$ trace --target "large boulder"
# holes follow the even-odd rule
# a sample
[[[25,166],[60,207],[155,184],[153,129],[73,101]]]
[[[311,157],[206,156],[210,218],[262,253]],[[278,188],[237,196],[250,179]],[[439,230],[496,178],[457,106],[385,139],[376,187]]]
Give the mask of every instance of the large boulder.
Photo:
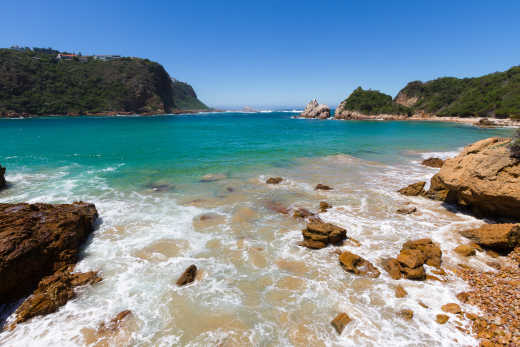
[[[330,117],[330,109],[327,105],[323,104],[319,104],[316,99],[315,99],[310,102],[309,102],[304,110],[299,116],[303,118],[309,118],[326,119]]]
[[[424,187],[426,183],[427,182],[421,181],[416,183],[415,183],[403,188],[397,191],[401,194],[408,196],[417,196],[422,195],[426,192],[424,192]]]
[[[460,231],[461,235],[484,247],[500,251],[509,251],[520,245],[520,224],[485,224],[479,228]]]
[[[509,146],[511,139],[507,138],[488,138],[468,146],[455,158],[447,159],[438,173],[432,178],[430,188],[426,194],[430,198],[456,204],[469,209],[477,215],[494,218],[503,217],[520,219],[520,160],[511,157]]]
[[[405,242],[399,254],[396,259],[388,258],[382,260],[382,266],[387,271],[391,278],[395,279],[399,279],[402,277],[413,280],[424,280],[427,276],[424,268],[424,264],[431,266],[440,267],[441,263],[442,252],[437,244],[433,243],[431,239],[419,239]]]
[[[326,223],[318,219],[312,219],[307,225],[306,229],[302,230],[302,234],[304,239],[303,243],[300,245],[313,249],[318,249],[323,248],[330,244],[341,244],[346,238],[346,230],[330,223]]]
[[[378,269],[372,264],[368,261],[353,253],[345,251],[339,256],[339,261],[344,270],[355,274],[375,278],[379,277],[380,273]]]
[[[97,216],[97,210],[93,204],[78,202],[79,203],[57,205],[45,204],[28,204],[24,203],[14,204],[0,204],[0,304],[8,303],[21,298],[31,293],[43,278],[77,262],[80,247],[94,229]]]
[[[5,173],[6,169],[0,165],[0,190],[6,187]]]
[[[423,160],[421,164],[425,166],[428,166],[434,168],[441,168],[444,162],[442,159],[434,157],[431,158],[430,158]]]

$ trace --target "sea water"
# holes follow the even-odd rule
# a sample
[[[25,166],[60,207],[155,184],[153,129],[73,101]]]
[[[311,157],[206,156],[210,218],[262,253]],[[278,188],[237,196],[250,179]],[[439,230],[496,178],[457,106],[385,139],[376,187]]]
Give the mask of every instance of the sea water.
[[[78,296],[55,313],[34,319],[0,334],[1,346],[205,346],[209,345],[232,346],[443,346],[476,345],[476,340],[456,329],[470,323],[456,316],[442,326],[434,321],[443,304],[456,301],[455,295],[467,287],[449,271],[450,266],[466,261],[452,251],[462,241],[457,231],[483,222],[424,198],[406,198],[395,191],[419,180],[428,180],[437,170],[419,165],[421,160],[430,156],[451,157],[463,146],[483,138],[511,135],[510,129],[484,129],[453,123],[381,121],[326,121],[291,119],[292,113],[266,113],[219,113],[189,116],[45,118],[0,120],[0,165],[7,167],[8,189],[0,192],[0,202],[34,202],[67,203],[80,200],[96,203],[101,223],[86,245],[75,271],[99,270],[104,280],[94,286],[78,289]],[[299,246],[304,222],[278,212],[280,208],[304,207],[317,212],[320,201],[329,201],[334,207],[319,217],[347,229],[347,235],[361,244],[348,241],[339,249],[354,252],[381,268],[380,258],[396,256],[405,240],[429,237],[440,244],[447,275],[442,282],[431,280],[421,282],[392,280],[384,271],[377,280],[346,273],[339,265],[335,246],[313,251]],[[187,266],[195,263],[200,270],[196,282],[185,287],[177,287],[175,281]],[[118,330],[100,332],[99,326],[125,309],[133,313]],[[353,320],[339,336],[329,323],[340,312],[346,312]],[[414,215],[396,215],[395,210],[407,203],[419,208]],[[485,268],[486,256],[481,254],[468,261],[473,266]],[[412,321],[404,320],[396,313],[405,308],[415,311]],[[394,290],[399,283],[409,292],[405,298],[395,299]],[[279,175],[285,179],[280,185],[265,185],[266,178]],[[318,182],[335,188],[327,192],[313,190]],[[464,310],[479,313],[476,307],[462,305]]]

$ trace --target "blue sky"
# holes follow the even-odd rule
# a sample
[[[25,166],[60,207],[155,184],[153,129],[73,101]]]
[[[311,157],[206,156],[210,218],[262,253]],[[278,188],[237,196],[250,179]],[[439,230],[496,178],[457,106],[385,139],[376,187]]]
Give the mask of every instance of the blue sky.
[[[212,106],[251,106],[302,105],[314,97],[331,105],[336,105],[358,86],[380,90],[393,96],[408,82],[414,80],[427,80],[443,76],[470,77],[503,70],[520,63],[520,0],[482,1],[420,1],[268,1],[171,1],[167,0],[155,1],[46,1],[40,0],[6,1],[0,3],[1,20],[0,47],[15,45],[47,47],[90,54],[116,54],[145,57],[163,64],[171,76],[190,83],[203,101]]]

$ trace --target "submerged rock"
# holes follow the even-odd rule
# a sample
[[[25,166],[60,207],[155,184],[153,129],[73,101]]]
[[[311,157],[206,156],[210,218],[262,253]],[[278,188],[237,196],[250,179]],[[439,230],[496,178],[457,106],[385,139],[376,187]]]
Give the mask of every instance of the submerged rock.
[[[282,182],[283,180],[283,178],[281,177],[271,177],[266,180],[267,185],[268,184],[278,184]]]
[[[344,251],[339,257],[339,261],[344,270],[358,275],[362,275],[370,277],[375,278],[379,277],[380,273],[379,271],[373,264],[357,255],[347,251]]]
[[[444,162],[442,159],[433,157],[431,158],[430,158],[423,160],[421,164],[425,166],[428,166],[434,168],[441,168]]]
[[[440,171],[432,178],[430,188],[426,194],[430,198],[456,204],[470,210],[476,215],[494,218],[502,217],[520,219],[520,160],[511,157],[509,147],[511,139],[505,138],[489,138],[477,142],[464,148],[462,152],[454,158],[446,160]]]
[[[332,190],[333,188],[329,186],[321,184],[318,184],[315,186],[315,190]]]
[[[436,322],[440,324],[444,324],[449,320],[449,316],[448,316],[444,314],[437,314],[436,318]]]
[[[313,249],[318,249],[323,248],[330,244],[339,244],[346,239],[346,230],[340,227],[334,225],[330,223],[325,223],[318,219],[313,219],[307,223],[306,229],[302,230],[302,234],[304,238],[304,240],[301,245]]]
[[[0,165],[0,190],[4,189],[6,186],[5,174],[6,168]]]
[[[455,303],[449,303],[445,305],[444,305],[441,307],[442,311],[449,313],[456,314],[461,313],[461,309],[459,305]]]
[[[179,278],[176,283],[179,286],[183,286],[193,282],[195,280],[197,273],[197,269],[196,265],[192,264],[187,268]]]
[[[293,213],[293,217],[298,218],[305,218],[314,216],[315,214],[304,208],[297,208]]]
[[[97,210],[93,204],[79,202],[71,204],[52,205],[48,204],[0,204],[0,304],[8,303],[21,298],[31,293],[38,285],[41,279],[77,262],[80,247],[94,229],[97,216]]]
[[[395,290],[395,295],[397,298],[401,298],[406,297],[408,293],[406,291],[401,285],[398,285]]]
[[[319,207],[320,205],[320,210],[321,212],[325,212],[333,206],[328,203],[324,201],[321,201]]]
[[[475,248],[470,245],[464,244],[466,245],[460,245],[455,248],[454,251],[455,252],[460,255],[463,256],[467,257],[469,256],[473,256],[477,253],[476,252]]]
[[[417,208],[413,206],[409,207],[403,207],[396,210],[396,213],[407,215],[408,214],[412,214],[416,212],[417,210]]]
[[[481,228],[465,230],[460,232],[461,235],[473,241],[481,246],[499,251],[510,251],[520,244],[520,224],[486,224],[479,227]]]
[[[303,112],[298,116],[304,118],[309,118],[326,119],[330,117],[330,109],[327,105],[323,104],[319,104],[315,98],[314,100],[310,101],[307,105]]]
[[[340,336],[342,332],[347,324],[350,323],[351,319],[346,313],[339,313],[331,322],[331,324],[337,332]]]
[[[227,176],[223,174],[205,174],[200,180],[200,182],[213,182],[225,179],[227,178]]]
[[[109,332],[113,332],[118,330],[125,319],[132,314],[132,310],[125,310],[120,312],[113,318],[107,323],[103,322],[100,325],[97,332],[100,335],[104,335],[108,333]]]
[[[406,187],[399,190],[398,192],[404,195],[409,196],[416,196],[424,194],[424,187],[426,183],[426,182],[421,181],[410,185]]]
[[[406,320],[410,320],[413,319],[414,314],[412,310],[408,309],[404,309],[400,311],[399,310],[398,314],[400,317]]]

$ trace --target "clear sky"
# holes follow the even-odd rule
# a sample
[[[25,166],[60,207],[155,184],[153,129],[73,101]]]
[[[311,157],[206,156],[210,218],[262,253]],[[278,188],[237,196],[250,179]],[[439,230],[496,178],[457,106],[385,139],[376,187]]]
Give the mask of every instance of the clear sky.
[[[115,54],[145,57],[163,64],[171,76],[191,84],[202,100],[211,106],[248,106],[302,105],[315,96],[321,101],[335,106],[358,86],[380,90],[393,96],[408,82],[414,80],[427,80],[443,76],[470,77],[503,70],[520,63],[520,0],[420,1],[304,1],[239,0],[235,1],[160,0],[136,1],[69,1],[35,0],[13,1],[3,0],[0,4],[0,47],[8,47],[12,45],[46,47],[89,54]]]

